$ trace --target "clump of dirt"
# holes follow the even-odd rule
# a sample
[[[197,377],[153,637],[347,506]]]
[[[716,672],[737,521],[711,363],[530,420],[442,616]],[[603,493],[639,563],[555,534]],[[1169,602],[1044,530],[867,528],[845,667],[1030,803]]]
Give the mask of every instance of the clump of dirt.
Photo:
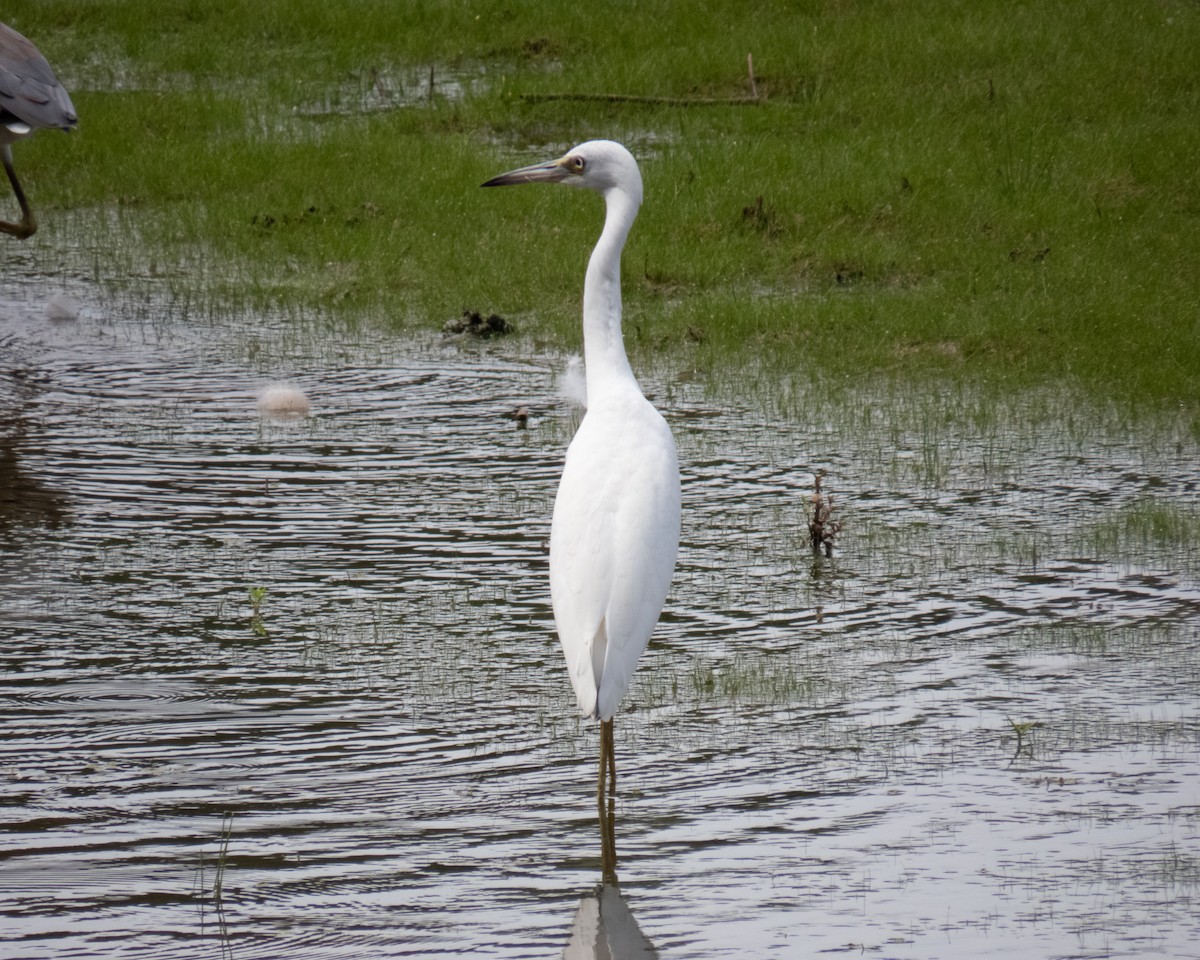
[[[512,333],[514,329],[512,324],[504,318],[497,314],[490,314],[486,318],[477,311],[465,310],[461,317],[447,321],[443,330],[448,334],[464,334],[484,338]]]
[[[773,238],[779,236],[780,228],[774,209],[765,207],[763,197],[759,194],[753,203],[742,208],[742,223],[751,229],[767,237]]]

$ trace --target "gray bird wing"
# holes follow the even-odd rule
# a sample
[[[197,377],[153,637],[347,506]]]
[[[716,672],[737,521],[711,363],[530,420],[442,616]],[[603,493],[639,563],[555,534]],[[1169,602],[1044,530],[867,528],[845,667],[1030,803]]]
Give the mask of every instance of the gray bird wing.
[[[69,129],[77,123],[77,116],[69,96],[55,76],[49,64],[32,43],[21,34],[0,22],[0,110],[5,111],[35,128],[54,128]]]

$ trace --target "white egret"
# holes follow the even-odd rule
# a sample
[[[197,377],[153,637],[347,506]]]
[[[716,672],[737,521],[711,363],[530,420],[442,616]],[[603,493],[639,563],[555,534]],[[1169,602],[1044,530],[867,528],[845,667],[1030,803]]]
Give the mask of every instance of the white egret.
[[[70,97],[58,81],[47,61],[26,37],[0,22],[0,157],[21,210],[23,219],[16,223],[0,220],[0,231],[24,239],[36,233],[37,225],[13,166],[11,144],[29,136],[40,128],[60,128],[67,132],[76,125],[77,119]]]
[[[604,227],[587,266],[583,298],[583,328],[587,410],[568,450],[554,508],[550,544],[550,580],[555,622],[582,715],[600,721],[598,800],[603,799],[607,764],[610,796],[615,790],[612,720],[661,613],[674,571],[680,527],[680,480],[674,439],[663,417],[643,395],[626,357],[621,329],[620,255],[642,199],[642,180],[636,161],[626,148],[612,141],[591,141],[579,145],[559,159],[518,169],[487,181],[487,187],[552,181],[600,192],[607,206]]]

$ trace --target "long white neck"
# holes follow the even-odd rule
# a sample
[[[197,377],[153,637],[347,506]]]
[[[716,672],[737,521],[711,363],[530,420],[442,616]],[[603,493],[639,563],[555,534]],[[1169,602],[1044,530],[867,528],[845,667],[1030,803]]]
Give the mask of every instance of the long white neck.
[[[637,385],[628,361],[623,342],[621,325],[622,307],[620,283],[620,260],[623,247],[638,210],[638,201],[619,188],[611,188],[604,193],[606,204],[606,216],[603,230],[589,260],[584,287],[583,306],[584,347],[588,402],[590,407],[613,388],[632,384],[636,390]]]

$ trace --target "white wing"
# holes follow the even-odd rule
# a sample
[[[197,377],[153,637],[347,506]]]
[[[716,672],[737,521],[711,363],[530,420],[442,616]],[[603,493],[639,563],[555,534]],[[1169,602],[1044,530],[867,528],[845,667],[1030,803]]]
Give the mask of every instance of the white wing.
[[[587,412],[569,449],[555,505],[550,544],[551,588],[556,624],[581,710],[585,716],[607,719],[613,715],[659,617],[673,574],[679,538],[680,494],[678,466],[673,438],[662,416],[638,393],[631,391]]]

